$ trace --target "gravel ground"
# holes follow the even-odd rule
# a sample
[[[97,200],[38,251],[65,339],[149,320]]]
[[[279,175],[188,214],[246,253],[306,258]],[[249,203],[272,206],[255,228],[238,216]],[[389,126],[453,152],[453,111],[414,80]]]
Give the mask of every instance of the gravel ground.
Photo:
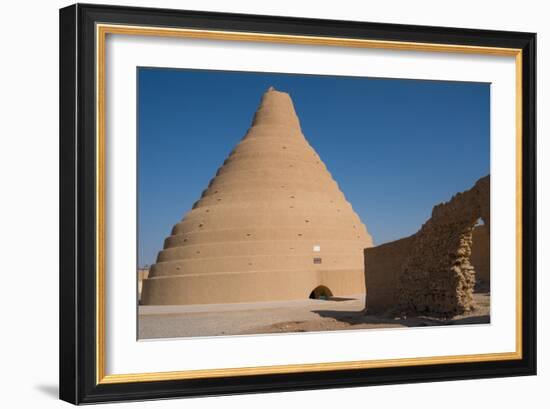
[[[364,314],[364,296],[358,295],[326,300],[310,300],[261,303],[220,304],[181,306],[140,306],[138,314],[139,324],[139,339],[168,338],[206,336],[256,334],[359,329],[375,328],[414,327],[440,325],[489,324],[490,295],[486,292],[475,294],[477,308],[472,313],[447,319],[439,319],[419,316],[415,317],[397,318],[378,315]]]

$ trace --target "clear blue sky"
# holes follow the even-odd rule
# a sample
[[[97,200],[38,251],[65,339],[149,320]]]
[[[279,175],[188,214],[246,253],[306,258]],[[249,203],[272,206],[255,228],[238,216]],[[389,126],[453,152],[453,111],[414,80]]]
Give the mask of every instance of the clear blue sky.
[[[413,234],[429,218],[433,205],[447,200],[455,193],[469,188],[479,178],[490,172],[490,83],[475,83],[278,74],[138,68],[138,262],[140,266],[153,263],[172,227],[192,206],[231,150],[246,133],[262,95],[269,86],[290,93],[300,120],[303,133],[320,156],[373,237],[376,245]]]

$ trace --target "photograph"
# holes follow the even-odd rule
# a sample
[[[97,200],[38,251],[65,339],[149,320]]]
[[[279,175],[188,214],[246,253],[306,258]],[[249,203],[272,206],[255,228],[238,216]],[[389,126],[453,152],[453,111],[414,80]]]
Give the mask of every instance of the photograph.
[[[355,330],[360,331],[455,325],[491,325],[490,199],[491,83],[484,82],[450,81],[264,72],[185,69],[136,66],[137,154],[137,285],[136,294],[138,339],[227,336]]]

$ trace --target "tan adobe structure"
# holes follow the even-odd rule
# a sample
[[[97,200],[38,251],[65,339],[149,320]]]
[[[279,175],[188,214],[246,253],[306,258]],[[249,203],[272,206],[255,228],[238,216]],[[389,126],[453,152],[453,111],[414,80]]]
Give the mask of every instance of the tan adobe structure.
[[[469,311],[474,307],[473,292],[476,279],[489,282],[490,259],[490,177],[486,176],[478,180],[471,189],[453,196],[450,201],[438,205],[433,208],[431,217],[416,234],[406,238],[365,250],[365,274],[368,285],[367,300],[367,307],[369,311],[392,310],[396,311],[451,316]],[[476,226],[478,219],[483,219],[484,225]]]
[[[365,293],[365,285],[363,249],[372,246],[372,238],[320,158],[304,137],[290,95],[270,88],[264,95],[248,132],[229,155],[195,205],[172,230],[143,284],[141,302],[145,305],[227,303],[305,299]]]
[[[141,268],[138,268],[137,273],[137,282],[138,286],[137,290],[138,296],[138,300],[141,300],[141,296],[143,284],[143,281],[148,278],[149,272],[149,268],[145,267]]]

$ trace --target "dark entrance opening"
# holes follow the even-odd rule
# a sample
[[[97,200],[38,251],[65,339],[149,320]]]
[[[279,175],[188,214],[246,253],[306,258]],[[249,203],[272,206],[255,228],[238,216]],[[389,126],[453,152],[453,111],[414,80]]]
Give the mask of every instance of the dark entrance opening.
[[[333,295],[331,291],[328,287],[322,285],[317,287],[310,293],[309,299],[315,299],[326,300],[332,297]]]

